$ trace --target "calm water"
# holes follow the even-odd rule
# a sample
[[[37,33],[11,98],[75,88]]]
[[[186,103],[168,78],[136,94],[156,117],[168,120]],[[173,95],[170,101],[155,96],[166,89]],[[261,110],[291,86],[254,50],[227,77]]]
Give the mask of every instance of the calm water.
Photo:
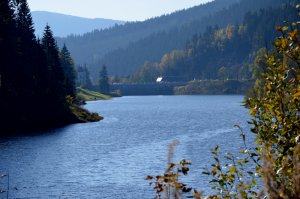
[[[77,124],[49,132],[39,136],[17,137],[0,140],[0,172],[9,174],[9,198],[111,198],[115,199],[122,198],[128,199],[153,198],[154,194],[147,181],[144,180],[147,175],[155,175],[162,174],[166,166],[168,144],[175,140],[180,142],[176,148],[174,161],[185,159],[192,161],[191,173],[182,180],[187,184],[205,191],[210,186],[206,177],[201,174],[202,168],[210,164],[211,160],[210,150],[218,143],[226,151],[238,151],[241,144],[239,133],[233,126],[238,123],[246,127],[246,122],[248,118],[247,110],[240,106],[244,96],[148,96],[146,97],[124,97],[106,101],[89,102],[86,106],[89,110],[100,113],[106,118],[102,121],[97,123]],[[7,189],[8,176],[0,178],[2,189]],[[1,193],[0,197],[5,198],[7,193]]]

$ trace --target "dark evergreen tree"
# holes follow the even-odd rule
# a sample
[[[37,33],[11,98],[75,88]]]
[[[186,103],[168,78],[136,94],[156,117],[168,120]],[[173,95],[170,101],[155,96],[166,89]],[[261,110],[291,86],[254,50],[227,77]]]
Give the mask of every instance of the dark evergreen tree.
[[[8,95],[15,95],[10,88],[12,88],[14,84],[14,79],[12,79],[14,71],[12,63],[16,60],[16,54],[15,50],[16,46],[16,35],[15,37],[16,30],[16,26],[14,16],[14,11],[10,0],[1,0],[0,3],[0,100],[5,100],[4,98],[8,97]],[[1,106],[4,103],[0,102]]]
[[[105,94],[109,94],[109,80],[106,67],[107,66],[103,65],[100,72],[99,83],[99,89],[101,93]]]
[[[45,54],[48,70],[48,79],[47,94],[51,99],[53,102],[51,103],[63,104],[66,95],[65,80],[63,69],[60,63],[58,47],[57,46],[51,30],[49,25],[46,25],[44,33],[42,40],[41,46]]]
[[[76,96],[76,74],[73,60],[70,53],[67,48],[66,45],[64,45],[60,52],[60,62],[62,67],[64,71],[65,80],[66,88],[66,94],[72,96],[74,99]]]
[[[38,44],[34,32],[34,28],[32,19],[28,5],[26,0],[16,0],[16,23],[17,27],[18,47],[18,52],[19,56],[18,63],[18,70],[19,72],[15,74],[19,82],[20,89],[20,95],[24,98],[24,102],[27,103],[31,101],[34,96],[35,87],[37,84],[36,80],[37,76],[38,64],[38,56],[37,58]]]
[[[36,43],[36,38],[34,33],[35,31],[32,19],[28,5],[27,0],[16,0],[17,6],[17,26],[20,33],[21,31],[22,35],[24,41],[25,37],[26,39],[35,43]]]

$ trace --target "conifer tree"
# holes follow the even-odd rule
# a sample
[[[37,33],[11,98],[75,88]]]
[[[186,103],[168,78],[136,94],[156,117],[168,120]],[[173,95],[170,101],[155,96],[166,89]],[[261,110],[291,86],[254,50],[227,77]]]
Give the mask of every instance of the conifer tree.
[[[15,53],[14,48],[16,39],[15,36],[16,29],[14,17],[14,13],[11,2],[10,0],[1,0],[0,3],[0,100],[4,100],[4,97],[7,97],[9,91],[13,84],[12,73],[11,68],[10,68],[12,63],[15,59]],[[0,104],[3,104],[2,101]]]
[[[49,25],[46,25],[44,33],[42,40],[41,46],[45,54],[48,70],[48,81],[47,94],[53,101],[53,103],[63,104],[66,94],[65,83],[64,81],[65,79],[62,67],[61,66],[59,56],[59,52],[56,43]]]
[[[76,96],[76,74],[73,60],[70,53],[65,44],[64,44],[60,52],[60,62],[62,67],[64,71],[66,88],[66,94],[72,96],[74,99]]]
[[[18,47],[19,54],[20,58],[18,60],[18,66],[19,72],[16,74],[19,86],[20,86],[20,91],[22,97],[27,97],[25,101],[32,101],[30,97],[34,98],[34,92],[36,84],[35,79],[38,76],[36,75],[38,68],[38,58],[37,56],[38,46],[34,32],[34,28],[32,19],[28,5],[26,0],[16,0],[16,23],[17,27]]]
[[[34,33],[35,31],[32,18],[30,12],[29,6],[28,5],[27,0],[17,0],[17,25],[19,32],[21,32],[23,37],[34,42],[34,43],[36,42],[36,38]]]

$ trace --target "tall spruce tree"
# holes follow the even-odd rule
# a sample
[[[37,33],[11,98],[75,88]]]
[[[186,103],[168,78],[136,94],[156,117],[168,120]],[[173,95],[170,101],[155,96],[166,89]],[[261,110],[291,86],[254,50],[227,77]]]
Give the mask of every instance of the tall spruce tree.
[[[36,83],[35,81],[37,77],[35,73],[38,67],[37,47],[37,43],[36,38],[34,32],[34,28],[32,19],[28,5],[26,0],[16,0],[16,20],[17,30],[18,44],[18,48],[20,59],[18,59],[19,72],[16,74],[19,82],[21,96],[25,99],[26,103],[27,103],[33,100],[29,98],[34,98],[34,94]]]
[[[103,65],[101,70],[100,72],[99,85],[99,89],[101,93],[105,94],[109,94],[109,89],[110,91],[109,84],[109,80],[106,67],[107,66]]]
[[[76,96],[76,73],[73,60],[70,53],[65,44],[64,44],[60,52],[60,62],[62,67],[64,71],[66,88],[66,94],[72,96],[74,99]]]
[[[27,0],[16,0],[17,6],[17,25],[19,32],[23,33],[22,34],[23,40],[28,39],[26,40],[33,42],[31,43],[36,43],[36,38],[34,33],[35,31],[32,18],[30,12],[29,6],[28,5]]]
[[[60,63],[58,47],[57,46],[51,30],[49,25],[46,25],[44,32],[43,38],[42,39],[41,46],[45,54],[48,70],[48,79],[47,94],[52,101],[52,103],[56,103],[56,104],[60,105],[64,103],[66,94],[64,73]]]

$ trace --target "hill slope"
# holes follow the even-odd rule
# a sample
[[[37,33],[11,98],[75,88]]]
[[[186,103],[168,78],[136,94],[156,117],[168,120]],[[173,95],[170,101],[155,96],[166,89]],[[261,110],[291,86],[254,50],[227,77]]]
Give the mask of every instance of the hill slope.
[[[97,62],[100,59],[107,53],[114,50],[128,46],[129,43],[135,42],[152,34],[162,31],[166,31],[173,27],[179,27],[185,24],[201,18],[215,13],[229,6],[234,3],[240,0],[216,0],[216,1],[208,3],[188,9],[176,12],[169,15],[165,15],[147,20],[143,22],[129,22],[123,25],[113,27],[102,31],[98,30],[79,36],[69,36],[66,38],[57,38],[58,45],[66,44],[70,50],[74,59],[77,64],[89,64]]]
[[[196,35],[188,41],[184,50],[175,50],[170,53],[164,55],[159,62],[147,62],[135,73],[131,77],[131,81],[136,82],[155,82],[158,76],[162,76],[164,81],[172,82],[196,80],[202,80],[195,82],[184,88],[184,92],[189,91],[193,93],[206,85],[208,80],[214,81],[218,79],[219,81],[234,80],[248,80],[257,76],[263,69],[263,65],[258,66],[266,53],[272,50],[272,43],[276,37],[280,35],[275,28],[277,26],[285,26],[286,24],[281,20],[292,21],[298,21],[298,12],[293,3],[288,5],[277,8],[269,8],[246,14],[241,24],[229,24],[224,28],[209,28],[202,34]]]
[[[133,22],[100,31],[95,31],[79,36],[70,36],[66,38],[58,38],[58,45],[66,43],[70,50],[77,64],[87,64],[91,72],[93,79],[97,79],[98,71],[102,64],[106,64],[110,75],[116,75],[127,76],[137,69],[146,61],[159,61],[162,55],[175,49],[184,49],[187,40],[196,34],[201,34],[209,26],[215,27],[216,25],[222,28],[228,24],[235,24],[240,23],[244,16],[247,12],[256,11],[262,8],[281,6],[286,0],[228,0],[216,0],[211,2],[191,8],[141,22]]]
[[[98,18],[94,19],[85,18],[67,15],[56,13],[41,11],[33,11],[32,16],[35,26],[36,30],[36,34],[40,37],[42,36],[45,25],[48,23],[51,27],[55,35],[59,37],[65,37],[72,34],[76,35],[80,35],[84,33],[92,31],[96,29],[103,29],[111,27],[117,24],[123,24],[126,22],[115,20]]]
[[[131,74],[147,61],[155,62],[159,61],[164,54],[176,49],[184,49],[187,41],[195,35],[203,33],[207,27],[211,26],[211,28],[219,27],[222,28],[230,24],[236,24],[241,23],[246,13],[256,11],[263,8],[274,7],[274,8],[279,7],[287,0],[263,0],[265,1],[257,0],[242,0],[238,3],[236,3],[215,13],[181,25],[175,26],[171,29],[152,34],[147,37],[130,44],[127,47],[118,49],[108,53],[94,65],[91,69],[97,68],[103,64],[107,65],[110,74],[117,75],[126,76]],[[191,12],[187,10],[186,12]]]

